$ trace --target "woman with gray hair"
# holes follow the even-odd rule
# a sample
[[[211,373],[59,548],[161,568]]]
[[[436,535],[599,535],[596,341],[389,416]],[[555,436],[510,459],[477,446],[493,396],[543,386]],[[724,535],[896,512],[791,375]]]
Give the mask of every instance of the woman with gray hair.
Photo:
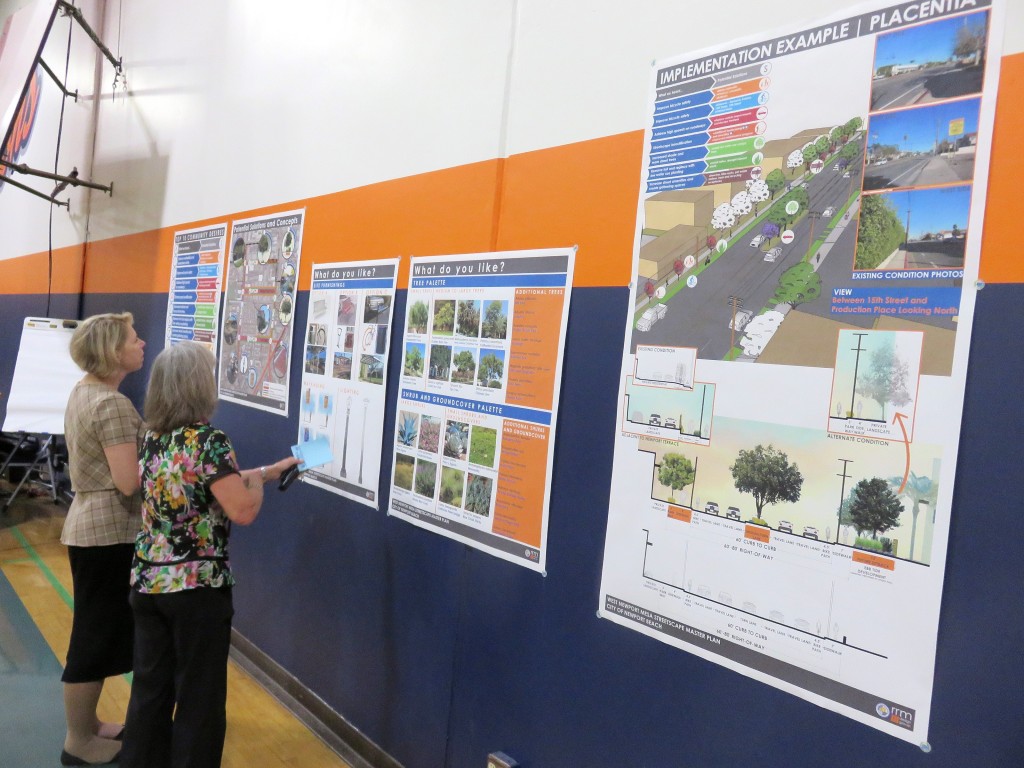
[[[140,526],[139,506],[138,444],[142,420],[129,399],[117,390],[125,377],[143,367],[145,342],[136,334],[131,313],[95,315],[81,322],[73,333],[70,345],[71,358],[86,374],[72,389],[65,413],[65,434],[69,456],[69,472],[75,494],[60,537],[68,551],[74,594],[74,612],[68,652],[62,679],[67,730],[60,761],[64,765],[104,764],[117,757],[121,724],[100,722],[96,710],[106,678],[132,671],[133,621],[128,602],[128,584],[135,538]]]
[[[136,624],[134,675],[120,765],[130,768],[213,767],[220,765],[226,725],[227,660],[230,641],[233,578],[228,557],[229,524],[249,525],[256,519],[263,501],[263,483],[276,479],[299,460],[290,457],[257,469],[240,470],[229,438],[208,423],[217,403],[213,353],[195,342],[182,342],[161,352],[153,364],[145,402],[148,429],[140,454],[143,527],[137,538],[132,569],[130,601]]]

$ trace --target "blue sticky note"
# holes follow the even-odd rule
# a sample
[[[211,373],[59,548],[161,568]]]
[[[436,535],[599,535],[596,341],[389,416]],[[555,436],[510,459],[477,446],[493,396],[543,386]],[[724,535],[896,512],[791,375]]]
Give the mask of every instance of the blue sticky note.
[[[311,441],[292,446],[291,450],[294,457],[299,458],[302,463],[298,466],[301,471],[329,463],[334,459],[329,442],[324,436]]]

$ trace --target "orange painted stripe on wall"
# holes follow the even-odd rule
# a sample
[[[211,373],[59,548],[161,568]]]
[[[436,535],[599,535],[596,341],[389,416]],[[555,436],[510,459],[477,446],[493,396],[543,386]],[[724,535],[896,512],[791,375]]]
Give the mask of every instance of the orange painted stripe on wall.
[[[624,286],[631,280],[633,243],[635,231],[643,146],[643,131],[638,131],[512,156],[507,161],[501,201],[501,217],[496,250],[514,250],[579,245],[574,268],[574,286]]]
[[[23,257],[0,261],[0,294],[46,294],[50,268],[48,253],[44,252]],[[53,294],[77,294],[81,292],[83,245],[53,249]]]
[[[92,242],[87,245],[85,284],[85,293],[167,293],[169,288],[170,266],[173,244],[174,229],[159,229]],[[215,219],[180,227],[184,229],[215,223]]]
[[[986,282],[999,283],[1024,282],[1024,259],[1021,255],[1020,234],[1020,213],[1017,200],[1021,180],[1024,176],[1024,153],[1020,152],[1018,145],[1024,125],[1024,52],[1001,59],[1000,81],[994,129],[979,277]]]
[[[169,283],[174,231],[305,207],[299,290],[309,289],[312,264],[405,256],[490,251],[494,237],[494,196],[500,173],[499,161],[489,161],[366,186],[328,195],[271,206],[134,235],[107,239],[89,245],[86,292],[116,292],[167,293]],[[403,262],[398,285],[405,286],[408,257]]]
[[[574,285],[582,287],[624,286],[632,279],[632,254],[643,147],[642,130],[384,182],[309,199],[185,223],[173,227],[94,242],[87,245],[86,293],[167,293],[174,231],[303,207],[307,209],[299,289],[308,290],[312,263],[402,256],[398,286],[407,285],[408,256],[579,246],[574,273]],[[1024,282],[1024,258],[1018,258],[1015,193],[1018,180],[1024,176],[1024,155],[1016,151],[1016,135],[1024,121],[1024,53],[1004,57],[995,124],[980,275],[987,282]],[[0,294],[46,294],[47,257],[44,253],[0,261]],[[76,246],[54,251],[54,293],[79,293],[82,247]]]

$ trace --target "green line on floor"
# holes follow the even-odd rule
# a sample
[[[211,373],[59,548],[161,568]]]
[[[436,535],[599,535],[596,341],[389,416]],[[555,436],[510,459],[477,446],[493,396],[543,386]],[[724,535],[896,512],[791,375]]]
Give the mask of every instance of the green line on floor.
[[[14,526],[12,530],[15,537],[19,543],[26,551],[33,562],[34,562],[62,599],[69,608],[73,609],[74,602],[72,597],[63,586],[21,532],[18,526]]]
[[[18,542],[27,552],[30,560],[34,562],[68,607],[73,610],[74,604],[73,598],[67,591],[24,536],[18,527],[14,526],[11,530]],[[121,676],[131,685],[133,677],[132,673],[128,672]]]

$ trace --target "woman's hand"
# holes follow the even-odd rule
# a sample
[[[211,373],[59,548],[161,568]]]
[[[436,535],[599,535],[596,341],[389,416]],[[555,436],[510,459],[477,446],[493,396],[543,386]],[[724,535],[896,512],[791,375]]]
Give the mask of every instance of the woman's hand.
[[[263,502],[263,483],[276,480],[290,467],[300,463],[298,458],[288,457],[273,464],[242,471],[239,475],[232,474],[219,479],[210,486],[213,494],[231,521],[243,525],[248,525],[256,519]]]
[[[268,482],[272,480],[277,480],[291,467],[300,463],[300,459],[293,457],[288,457],[278,461],[271,465],[267,465],[259,470],[264,482]]]

